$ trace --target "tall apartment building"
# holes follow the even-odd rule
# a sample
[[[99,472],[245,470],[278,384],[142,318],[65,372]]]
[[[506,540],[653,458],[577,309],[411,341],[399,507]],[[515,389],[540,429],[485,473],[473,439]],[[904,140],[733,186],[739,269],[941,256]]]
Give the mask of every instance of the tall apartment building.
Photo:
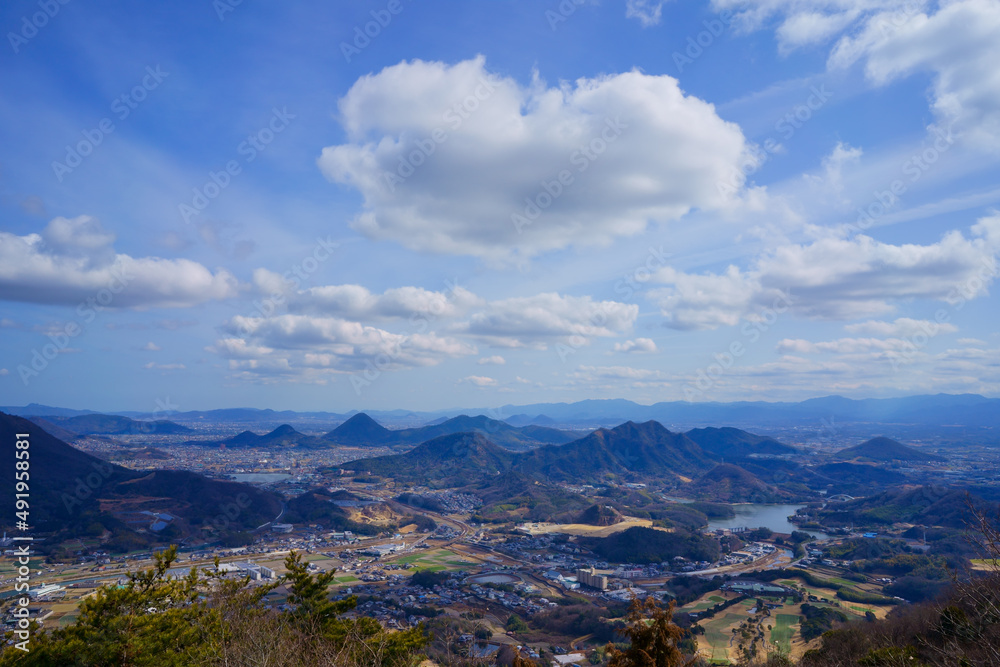
[[[599,573],[592,567],[588,569],[579,569],[577,572],[577,580],[582,584],[602,591],[607,589],[608,585],[608,576]]]

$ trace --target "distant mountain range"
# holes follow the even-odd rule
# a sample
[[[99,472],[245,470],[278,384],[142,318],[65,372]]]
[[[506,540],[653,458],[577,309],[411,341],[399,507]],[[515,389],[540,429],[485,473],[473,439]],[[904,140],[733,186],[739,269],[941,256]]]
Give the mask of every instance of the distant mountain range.
[[[642,422],[654,420],[677,429],[688,429],[699,426],[768,426],[852,423],[921,425],[930,426],[1000,427],[1000,399],[971,394],[937,394],[881,399],[851,399],[839,396],[829,396],[797,402],[746,401],[725,403],[676,401],[644,405],[625,399],[586,400],[570,403],[541,403],[525,405],[506,405],[500,408],[469,408],[421,412],[408,410],[366,411],[368,415],[386,424],[416,423],[424,425],[464,414],[489,414],[513,426],[568,426],[586,428],[615,425],[628,421]],[[246,408],[175,412],[167,414],[120,411],[113,414],[139,419],[168,418],[177,423],[251,423],[272,424],[309,422],[338,423],[346,421],[358,412],[301,412]],[[95,413],[90,410],[76,410],[31,404],[23,407],[0,406],[1,411],[22,416],[53,416],[70,417]]]
[[[167,420],[141,421],[122,416],[93,413],[84,415],[70,416],[47,415],[28,418],[43,426],[54,425],[63,431],[78,435],[109,435],[146,434],[167,435],[191,433],[192,429]]]
[[[830,396],[797,402],[736,402],[726,403],[677,401],[643,405],[624,399],[589,400],[572,403],[545,403],[526,405],[506,405],[495,411],[504,414],[531,414],[544,415],[559,424],[586,424],[614,422],[655,420],[665,424],[688,426],[731,424],[781,425],[850,422],[920,424],[929,425],[1000,426],[1000,399],[971,394],[938,394],[882,399],[851,399],[839,396]]]
[[[361,447],[402,447],[413,446],[441,436],[459,433],[479,433],[489,438],[492,443],[512,451],[523,451],[550,443],[562,444],[578,438],[583,433],[536,426],[513,427],[506,423],[483,416],[460,416],[432,425],[415,428],[392,430],[385,428],[363,412],[353,416],[333,430],[321,436],[312,436],[301,433],[287,423],[262,436],[247,430],[227,439],[207,441],[191,441],[187,444],[206,446],[224,445],[228,448],[281,448],[324,449],[336,446]]]

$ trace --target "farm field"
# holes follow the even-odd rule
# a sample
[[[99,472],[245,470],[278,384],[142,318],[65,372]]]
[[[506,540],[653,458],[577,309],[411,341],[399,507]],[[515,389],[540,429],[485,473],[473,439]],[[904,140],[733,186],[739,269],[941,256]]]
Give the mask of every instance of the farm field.
[[[433,571],[438,571],[454,569],[463,569],[477,563],[446,549],[433,549],[422,552],[409,554],[392,560],[387,563],[388,567],[394,564],[412,564],[418,568]]]
[[[583,535],[593,537],[604,537],[636,526],[645,527],[652,527],[652,520],[630,517],[625,517],[623,521],[610,526],[598,526],[586,524],[529,523],[524,525],[525,531],[532,535],[536,535],[552,533],[559,533],[571,535]]]

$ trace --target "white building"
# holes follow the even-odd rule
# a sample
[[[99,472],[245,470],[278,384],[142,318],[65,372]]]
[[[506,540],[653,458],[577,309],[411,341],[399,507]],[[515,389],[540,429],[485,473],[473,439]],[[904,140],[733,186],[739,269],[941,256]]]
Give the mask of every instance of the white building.
[[[64,587],[56,584],[44,584],[32,589],[28,589],[28,595],[30,599],[37,600],[44,599],[51,596],[60,591],[64,591]]]

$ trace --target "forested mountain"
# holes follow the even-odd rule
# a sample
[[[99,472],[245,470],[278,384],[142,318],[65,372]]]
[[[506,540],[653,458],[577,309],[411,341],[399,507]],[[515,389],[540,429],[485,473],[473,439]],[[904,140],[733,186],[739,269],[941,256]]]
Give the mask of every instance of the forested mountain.
[[[101,460],[63,442],[28,420],[0,413],[0,451],[10,461],[15,461],[17,434],[28,434],[30,458],[29,482],[32,501],[28,521],[33,530],[65,536],[84,534],[112,540],[150,525],[155,517],[145,520],[145,524],[129,523],[146,512],[167,514],[171,530],[163,533],[168,536],[209,527],[217,532],[252,529],[275,518],[282,508],[279,496],[244,484],[209,479],[196,473],[170,470],[134,471]],[[6,466],[0,478],[0,493],[13,498],[15,491],[15,465]],[[9,530],[15,526],[14,506],[12,502],[0,517],[0,524]]]
[[[840,459],[847,460],[858,458],[867,460],[884,462],[893,461],[946,461],[943,457],[921,451],[892,439],[884,437],[876,437],[855,446],[838,451],[835,456]]]

